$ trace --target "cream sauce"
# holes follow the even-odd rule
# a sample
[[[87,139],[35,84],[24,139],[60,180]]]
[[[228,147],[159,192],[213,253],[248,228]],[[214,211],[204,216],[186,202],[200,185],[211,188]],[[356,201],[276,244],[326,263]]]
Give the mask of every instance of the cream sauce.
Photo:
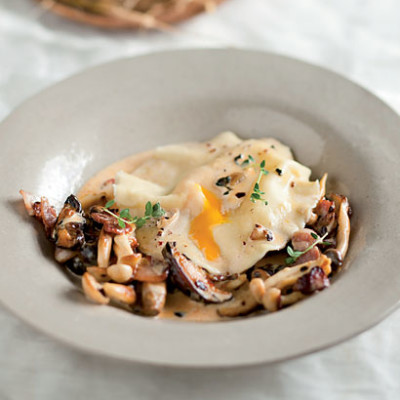
[[[148,178],[156,185],[163,185],[170,190],[174,189],[168,186],[168,180],[156,174],[153,162],[158,150],[132,155],[105,168],[87,182],[78,193],[78,198],[86,211],[92,205],[104,204],[116,196],[111,185],[104,185],[110,180],[114,180],[118,174],[124,173],[129,174],[135,173],[138,179]],[[278,163],[281,158],[285,160],[283,164],[271,164],[272,188],[279,191],[282,186],[275,172],[275,165],[284,168],[292,173],[292,178],[286,177],[285,189],[288,194],[292,190],[286,188],[294,180],[298,179],[296,188],[297,198],[292,197],[292,204],[288,203],[288,207],[294,207],[306,200],[308,195],[309,202],[308,207],[297,211],[285,210],[284,206],[279,206],[279,199],[268,199],[276,202],[278,214],[271,214],[270,218],[275,219],[281,215],[292,215],[297,221],[291,229],[295,231],[304,225],[310,212],[318,198],[319,186],[318,182],[313,183],[308,181],[309,170],[292,160],[290,150],[273,139],[269,139],[271,143],[267,142],[277,153],[272,158],[272,163]],[[206,304],[192,300],[181,292],[177,291],[172,294],[168,294],[166,304],[159,318],[183,319],[190,321],[215,321],[228,318],[218,315],[218,308],[222,305],[214,304]],[[209,163],[220,152],[226,151],[227,146],[218,142],[219,136],[209,143],[187,145],[189,150],[186,158],[190,159],[191,154],[204,153],[204,145],[210,154],[202,155]],[[270,250],[279,250],[285,246],[287,239],[292,236],[287,231],[276,233],[275,238],[280,243]],[[177,182],[181,172],[177,168],[171,177],[171,181]],[[259,261],[257,265],[273,264],[277,261],[265,259]],[[249,201],[249,215],[254,215],[256,211]],[[281,227],[293,222],[286,219],[279,223]],[[237,207],[226,202],[227,211],[232,207]],[[259,244],[248,241],[247,246],[255,246]],[[161,163],[158,167],[163,170],[163,160],[155,160]],[[258,219],[264,216],[262,211],[258,211]],[[249,179],[246,179],[241,185],[248,185]],[[237,138],[233,140],[233,145],[238,146]],[[237,225],[237,231],[242,232],[241,225]],[[177,147],[177,151],[182,152],[182,147]],[[248,227],[250,233],[253,225]],[[173,151],[169,156],[173,159]],[[245,213],[242,217],[246,220]],[[214,176],[211,182],[215,182]],[[260,254],[266,254],[261,250]],[[222,236],[227,235],[225,231]],[[221,172],[224,166],[221,165]],[[243,240],[240,239],[240,246]],[[233,154],[228,157],[233,158]]]

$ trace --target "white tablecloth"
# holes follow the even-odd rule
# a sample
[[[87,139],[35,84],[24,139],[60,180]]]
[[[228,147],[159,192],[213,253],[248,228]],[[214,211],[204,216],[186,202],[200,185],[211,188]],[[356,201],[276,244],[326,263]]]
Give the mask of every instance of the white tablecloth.
[[[43,88],[86,68],[113,59],[165,49],[197,47],[247,47],[279,52],[328,67],[364,85],[400,111],[400,1],[390,0],[230,0],[214,14],[200,16],[180,26],[176,33],[116,32],[103,31],[69,22],[42,11],[32,0],[0,0],[0,120],[17,105]],[[0,308],[0,399],[175,399],[322,399],[379,400],[400,398],[400,312],[395,313],[375,328],[345,343],[319,353],[276,365],[226,370],[199,371],[187,369],[177,370],[129,364],[76,352],[35,331],[4,310]]]

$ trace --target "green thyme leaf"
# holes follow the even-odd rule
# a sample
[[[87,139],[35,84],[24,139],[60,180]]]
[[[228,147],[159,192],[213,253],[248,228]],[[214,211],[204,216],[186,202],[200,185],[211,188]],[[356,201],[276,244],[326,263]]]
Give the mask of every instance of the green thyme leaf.
[[[292,257],[288,257],[285,259],[285,262],[287,265],[291,264],[295,262],[295,259]]]
[[[126,208],[120,211],[119,215],[112,212],[108,208],[115,204],[115,200],[110,200],[103,208],[104,211],[116,218],[119,226],[123,229],[125,229],[127,225],[135,224],[136,228],[140,228],[145,225],[146,221],[152,218],[159,218],[165,214],[165,210],[163,210],[159,202],[153,205],[148,201],[145,206],[145,213],[144,217],[132,217],[128,208]]]
[[[152,205],[150,201],[148,201],[145,206],[145,216],[149,216],[149,218],[152,214],[152,209],[153,211]]]
[[[162,217],[165,213],[165,212],[162,208],[159,202],[157,202],[152,208],[152,217],[157,218],[158,218]]]
[[[258,177],[256,182],[254,185],[253,192],[250,197],[250,200],[254,203],[258,200],[263,201],[264,205],[268,205],[268,201],[261,197],[266,193],[260,190],[260,182],[263,175],[267,175],[270,171],[265,170],[265,160],[262,160],[260,164],[260,169]]]
[[[287,251],[288,255],[293,257],[294,255],[294,251],[291,246],[287,246]]]
[[[107,209],[111,207],[115,204],[115,199],[111,199],[113,200],[108,201],[105,206],[106,209],[107,207]]]
[[[128,210],[127,208],[120,211],[120,217],[123,219],[125,219],[129,221],[133,219],[131,215],[130,214],[129,208]]]
[[[311,235],[314,239],[318,239],[318,235],[312,232]]]

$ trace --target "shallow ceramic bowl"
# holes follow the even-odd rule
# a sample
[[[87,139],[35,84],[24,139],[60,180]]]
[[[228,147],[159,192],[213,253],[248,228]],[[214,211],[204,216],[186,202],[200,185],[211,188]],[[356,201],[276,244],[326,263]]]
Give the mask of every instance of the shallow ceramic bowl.
[[[377,323],[396,307],[400,298],[399,245],[399,227],[400,119],[394,112],[370,93],[334,73],[294,60],[272,54],[235,50],[194,50],[156,54],[114,62],[84,72],[49,89],[23,104],[0,126],[1,186],[1,229],[2,277],[0,281],[0,298],[5,306],[27,322],[54,337],[81,349],[129,360],[168,365],[211,367],[245,365],[286,359],[327,347],[357,334]],[[245,138],[273,136],[292,147],[298,160],[312,168],[316,178],[327,170],[334,189],[350,197],[353,210],[351,245],[344,270],[330,288],[292,307],[273,314],[216,323],[191,323],[143,318],[114,308],[98,306],[88,303],[53,260],[51,248],[37,224],[25,214],[18,192],[20,188],[61,201],[100,169],[125,156],[161,145],[177,142],[209,139],[223,130],[232,130]]]

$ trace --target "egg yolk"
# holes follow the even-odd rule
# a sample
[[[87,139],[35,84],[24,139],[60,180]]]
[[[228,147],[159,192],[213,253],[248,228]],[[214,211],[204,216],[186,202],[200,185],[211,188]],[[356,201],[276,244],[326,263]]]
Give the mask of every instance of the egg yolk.
[[[220,249],[214,239],[212,229],[214,226],[228,222],[228,220],[221,212],[221,205],[222,201],[215,195],[211,192],[198,184],[198,188],[201,193],[203,200],[203,209],[198,216],[193,219],[191,224],[190,233],[191,238],[195,241],[204,254],[206,258],[210,261],[214,260],[220,256]]]

